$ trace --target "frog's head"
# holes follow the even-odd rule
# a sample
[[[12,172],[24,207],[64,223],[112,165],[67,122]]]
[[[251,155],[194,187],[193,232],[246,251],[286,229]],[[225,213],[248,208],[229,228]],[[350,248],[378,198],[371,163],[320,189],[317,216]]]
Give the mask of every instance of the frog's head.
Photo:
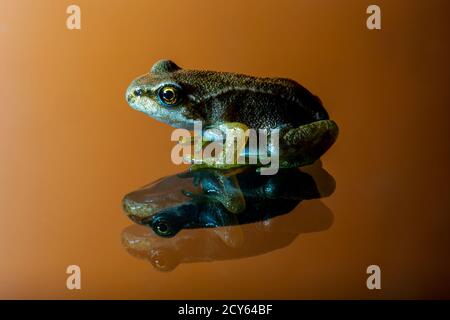
[[[193,114],[194,97],[189,95],[186,88],[181,82],[179,78],[183,70],[170,60],[160,60],[153,65],[149,73],[143,75],[137,78],[131,83],[126,92],[126,100],[131,107],[146,114],[151,117],[175,127],[180,128],[193,129],[194,120],[199,119],[199,115]]]
[[[159,179],[143,187],[129,193],[123,198],[122,202],[124,213],[133,221],[140,224],[148,224],[152,217],[159,213],[163,209],[185,203],[191,199],[185,193],[196,193],[200,192],[200,188],[194,184],[193,179],[185,173],[182,173]]]

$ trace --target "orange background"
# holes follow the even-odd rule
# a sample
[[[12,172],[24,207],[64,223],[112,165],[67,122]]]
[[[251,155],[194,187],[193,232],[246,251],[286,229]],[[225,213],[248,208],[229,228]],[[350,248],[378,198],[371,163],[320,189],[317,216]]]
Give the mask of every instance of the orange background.
[[[449,1],[375,1],[382,9],[382,31],[371,31],[366,28],[366,8],[372,1],[255,1],[124,1],[76,0],[82,11],[82,30],[66,30],[66,8],[72,1],[2,1],[0,8],[0,298],[405,298],[450,298],[449,131]],[[231,71],[259,76],[279,76],[293,78],[320,96],[331,116],[342,129],[337,142],[323,158],[324,167],[336,178],[337,188],[331,197],[321,200],[333,213],[333,221],[327,230],[301,234],[288,246],[261,255],[218,261],[180,264],[173,272],[160,272],[144,261],[131,257],[121,245],[120,232],[132,223],[122,214],[120,201],[125,194],[153,180],[183,170],[170,162],[171,128],[129,108],[124,99],[124,91],[133,78],[147,71],[160,58],[169,58],[185,68]],[[78,264],[82,271],[82,291],[66,290],[66,266]],[[382,273],[382,290],[369,291],[366,287],[366,267],[372,264],[380,265]]]

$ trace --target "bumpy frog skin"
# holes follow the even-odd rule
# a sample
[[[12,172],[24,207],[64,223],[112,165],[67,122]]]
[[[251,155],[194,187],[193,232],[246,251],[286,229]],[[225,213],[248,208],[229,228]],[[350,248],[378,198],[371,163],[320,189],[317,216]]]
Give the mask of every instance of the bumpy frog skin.
[[[331,120],[319,99],[293,80],[281,78],[261,78],[233,73],[190,70],[182,69],[170,60],[161,60],[154,64],[149,73],[140,76],[131,83],[126,92],[126,99],[131,107],[155,119],[177,128],[192,130],[195,121],[201,121],[204,128],[209,128],[228,123],[253,129],[280,129],[279,154],[280,167],[295,167],[312,163],[328,150],[337,138],[338,128],[335,122]]]

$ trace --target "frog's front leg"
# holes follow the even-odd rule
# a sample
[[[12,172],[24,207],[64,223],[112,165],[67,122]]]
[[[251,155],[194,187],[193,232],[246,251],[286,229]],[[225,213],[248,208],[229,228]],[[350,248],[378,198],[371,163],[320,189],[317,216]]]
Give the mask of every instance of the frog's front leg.
[[[280,167],[286,168],[293,167],[298,167],[312,163],[321,157],[333,144],[336,140],[338,135],[338,128],[336,123],[331,120],[322,120],[311,123],[295,128],[286,128],[280,131],[279,152],[279,161]]]
[[[193,145],[198,144],[200,140],[201,142],[200,144],[202,147],[212,142],[224,142],[226,138],[226,133],[227,131],[240,128],[245,133],[248,127],[244,124],[235,122],[236,123],[223,123],[218,125],[214,125],[205,127],[203,131],[201,132],[201,136],[196,135],[190,138],[182,137],[179,141],[180,144],[187,145]]]
[[[208,169],[206,170],[196,171],[194,175],[200,175],[197,182],[201,188],[201,193],[183,192],[188,197],[202,201],[207,201],[220,202],[227,210],[227,211],[235,214],[243,211],[246,205],[245,200],[236,175],[240,170],[225,171],[221,170]]]
[[[231,123],[223,123],[207,128],[203,134],[202,141],[206,140],[209,144],[194,145],[194,148],[197,148],[193,155],[188,155],[187,160],[192,163],[191,171],[192,171],[204,168],[212,168],[225,170],[245,166],[245,159],[242,155],[242,152],[245,148],[248,138],[248,127],[244,124],[236,122]],[[200,155],[200,157],[198,148],[202,148]]]

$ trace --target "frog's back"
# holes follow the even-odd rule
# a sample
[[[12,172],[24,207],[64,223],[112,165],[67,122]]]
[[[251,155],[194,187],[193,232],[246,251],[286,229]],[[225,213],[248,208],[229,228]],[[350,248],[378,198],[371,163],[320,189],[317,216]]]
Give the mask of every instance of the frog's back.
[[[226,122],[239,122],[244,123],[253,128],[273,128],[285,125],[297,126],[319,120],[328,119],[328,115],[319,98],[315,96],[305,88],[293,80],[282,78],[262,78],[233,73],[206,71],[182,70],[176,74],[177,81],[181,82],[198,101],[198,107],[204,111],[205,119],[209,123]]]

